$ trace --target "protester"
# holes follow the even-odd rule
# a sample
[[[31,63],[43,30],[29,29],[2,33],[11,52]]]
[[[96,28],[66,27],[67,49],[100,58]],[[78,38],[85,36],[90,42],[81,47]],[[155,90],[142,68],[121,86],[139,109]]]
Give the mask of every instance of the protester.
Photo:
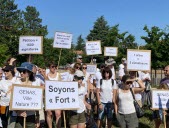
[[[121,80],[123,76],[124,75],[125,75],[126,62],[126,58],[122,58],[121,61],[122,62],[119,66],[119,79]]]
[[[151,79],[150,75],[148,71],[142,71],[139,73],[139,77],[143,82],[143,83],[145,86],[145,90],[146,91],[142,92],[142,104],[143,106],[146,105],[150,107],[151,105],[151,83],[150,85]]]
[[[168,90],[169,88],[169,65],[168,65],[164,68],[164,72],[165,78],[163,78],[160,82],[160,89],[163,89]],[[159,128],[161,123],[162,123],[162,120],[160,120],[159,115],[160,113],[157,111],[153,111],[153,116],[155,123],[155,128]],[[169,116],[167,116],[166,121],[166,128],[168,128],[169,126]],[[167,111],[167,115],[169,115],[169,111]]]
[[[1,80],[0,83],[0,96],[1,94],[0,98],[1,114],[2,124],[3,122],[3,128],[6,128],[8,124],[9,112],[9,105],[11,92],[12,86],[12,84],[16,83],[15,84],[19,83],[19,82],[15,76],[14,67],[15,66],[8,65],[6,66],[2,69],[4,71],[5,77],[6,79]]]
[[[26,118],[26,125],[25,123],[26,128],[35,128],[40,126],[39,115],[39,111],[22,110],[18,110],[13,112],[13,116],[17,116],[16,119],[16,121],[15,128],[24,128],[24,118]],[[25,63],[22,63],[20,67],[17,67],[17,69],[20,73],[21,75],[20,84],[23,85],[36,86],[40,86],[40,81],[36,80],[33,74],[32,70],[34,65],[28,62],[23,62]]]
[[[134,94],[136,94],[142,92],[145,88],[144,84],[140,80],[136,79],[130,79],[132,78],[128,75],[124,75],[122,78],[122,88],[119,88],[117,92],[118,93],[114,93],[115,103],[115,105],[114,103],[116,117],[118,121],[121,128],[137,128],[138,126],[138,120],[135,109],[133,102],[133,97],[131,91],[132,90]],[[130,91],[130,87],[133,85],[131,84],[135,81],[139,84],[139,88],[133,87]]]
[[[56,81],[60,80],[60,78],[59,73],[55,70],[57,69],[57,65],[53,62],[49,64],[49,73],[47,75],[47,80],[52,80]],[[61,128],[61,110],[55,110],[54,113],[55,113],[56,121],[56,126],[57,128]],[[48,110],[47,111],[47,118],[46,116],[47,120],[48,128],[52,128],[52,117],[54,119],[52,111]]]
[[[90,104],[87,103],[85,99],[85,95],[87,94],[86,90],[84,86],[82,86],[82,80],[84,79],[84,75],[82,71],[78,70],[77,70],[74,75],[74,81],[77,81],[78,82],[78,86],[79,102],[79,107],[81,107],[77,110],[71,110],[70,113],[70,118],[69,120],[70,128],[85,128],[85,124],[86,120],[85,115],[85,107],[86,105],[87,109],[91,109],[91,108]]]
[[[164,110],[160,109],[158,110],[154,110],[153,113],[153,117],[155,124],[155,128],[160,128],[160,125],[164,123],[164,121],[166,121],[166,128],[168,128],[169,126],[169,110]],[[165,90],[169,90],[168,85],[165,83],[161,83],[159,87],[157,88],[160,89]],[[166,119],[167,120],[164,120],[163,116],[165,113]]]
[[[115,81],[116,77],[114,66],[115,62],[116,63],[113,58],[109,58],[109,59],[105,61],[105,64],[111,69],[112,73],[112,79],[114,79]]]
[[[75,63],[80,63],[81,66],[83,63],[83,59],[81,55],[77,55],[76,58],[76,62],[72,64],[71,65],[72,68],[75,67]]]
[[[103,120],[105,115],[107,117],[108,127],[109,128],[111,128],[113,115],[112,111],[114,110],[113,101],[113,93],[117,93],[116,92],[118,88],[116,84],[116,81],[110,78],[112,78],[112,72],[110,68],[109,67],[105,67],[102,72],[102,80],[101,78],[99,83],[98,81],[97,88],[97,97],[99,109],[98,112],[99,110],[99,119],[97,123],[99,128],[103,127],[102,126]]]

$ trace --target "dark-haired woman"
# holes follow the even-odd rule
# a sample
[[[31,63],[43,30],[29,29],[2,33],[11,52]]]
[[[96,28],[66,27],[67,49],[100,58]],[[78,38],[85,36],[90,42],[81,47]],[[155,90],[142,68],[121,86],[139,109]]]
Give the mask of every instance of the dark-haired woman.
[[[23,128],[24,126],[24,118],[26,118],[26,128],[34,128],[39,127],[40,124],[39,119],[39,115],[38,111],[28,111],[30,110],[26,111],[25,110],[23,111],[17,111],[13,112],[13,116],[17,116],[15,127],[16,128]],[[21,77],[20,80],[20,84],[23,85],[36,86],[40,86],[40,80],[36,80],[33,74],[32,70],[34,65],[28,62],[23,62],[25,63],[22,63],[20,67],[17,67],[17,69],[20,73]]]
[[[145,87],[141,80],[136,79],[131,79],[131,76],[127,75],[124,75],[122,78],[122,84],[121,88],[118,89],[117,93],[114,94],[115,102],[115,112],[116,116],[121,128],[137,128],[138,126],[138,120],[135,109],[133,102],[133,97],[131,91],[132,90],[134,94],[136,94],[142,92],[145,88]],[[130,91],[131,86],[134,81],[136,81],[139,85],[139,87],[133,87]]]
[[[111,128],[112,124],[113,113],[112,112],[114,108],[113,107],[113,93],[117,93],[116,92],[118,88],[116,84],[116,81],[110,78],[112,78],[112,72],[110,68],[109,67],[105,67],[102,72],[102,79],[98,82],[97,87],[97,97],[98,101],[99,113],[98,127],[101,128],[103,119],[104,119],[104,116],[108,116],[107,117],[108,128]]]

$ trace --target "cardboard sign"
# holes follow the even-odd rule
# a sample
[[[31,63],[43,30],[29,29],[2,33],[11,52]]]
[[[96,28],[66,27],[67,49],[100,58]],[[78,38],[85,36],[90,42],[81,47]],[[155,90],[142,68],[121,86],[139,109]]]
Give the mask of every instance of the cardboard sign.
[[[86,44],[86,54],[89,55],[93,55],[102,54],[101,47],[101,41],[87,41]]]
[[[74,110],[79,108],[78,91],[78,83],[76,82],[69,82],[53,81],[45,81],[45,103],[46,101],[45,106],[46,104],[45,109],[48,110],[54,110],[58,109],[65,110]]]
[[[151,50],[141,50],[127,49],[127,70],[130,71],[150,71],[151,69]]]
[[[19,54],[43,54],[43,49],[42,51],[43,47],[42,43],[43,41],[43,37],[41,36],[20,36],[19,41]]]
[[[157,110],[160,109],[168,109],[169,107],[169,90],[152,90],[152,108]]]
[[[90,74],[95,74],[97,69],[97,65],[91,64],[87,64],[87,72]]]
[[[117,56],[118,52],[118,48],[116,47],[104,47],[104,56]]]
[[[53,47],[58,48],[63,48],[70,49],[71,47],[72,37],[73,35],[68,33],[60,32],[56,32],[55,35],[54,40]]]
[[[42,109],[42,103],[43,89],[42,87],[34,86],[29,86],[17,85],[13,85],[13,89],[12,89],[10,105],[10,110],[38,110]]]

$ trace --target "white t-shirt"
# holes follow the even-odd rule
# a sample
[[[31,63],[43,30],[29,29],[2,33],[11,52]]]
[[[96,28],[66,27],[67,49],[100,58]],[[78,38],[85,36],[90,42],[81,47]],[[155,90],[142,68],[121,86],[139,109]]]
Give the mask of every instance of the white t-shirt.
[[[123,77],[121,76],[125,75],[124,69],[124,65],[122,64],[120,64],[119,67],[119,76]]]
[[[86,93],[87,94],[86,90],[84,86],[81,86],[78,90],[79,106],[79,109],[74,111],[77,113],[81,113],[85,110],[85,106],[84,101]]]
[[[10,80],[1,80],[0,83],[0,92],[1,96],[0,103],[1,106],[9,106],[10,99],[11,93],[8,93],[7,95],[7,93],[10,89],[12,86],[12,84],[19,84],[19,80],[15,77],[14,77]]]
[[[114,89],[118,89],[118,87],[115,80],[114,81],[114,85],[112,85],[112,79],[107,80],[103,80],[102,78],[102,85],[100,85],[100,80],[98,83],[97,88],[100,88],[100,101],[103,103],[112,103],[113,97],[113,91]]]
[[[94,79],[96,80],[96,87],[100,81],[101,78],[102,80],[102,75],[100,71],[96,72],[96,73],[93,78]]]
[[[112,69],[111,67],[112,75],[112,79],[115,79],[115,71],[114,66]]]
[[[135,97],[136,100],[141,100],[142,99],[142,95],[139,93],[135,94],[134,93]],[[134,81],[132,85],[132,87],[138,87],[139,88],[140,87],[138,83],[135,81]],[[139,80],[140,80],[140,79],[139,78]]]
[[[147,72],[148,73],[140,72],[139,77],[141,80],[145,80],[143,79],[148,78],[150,81],[151,79],[150,74]],[[143,81],[143,82],[145,86],[145,81]]]

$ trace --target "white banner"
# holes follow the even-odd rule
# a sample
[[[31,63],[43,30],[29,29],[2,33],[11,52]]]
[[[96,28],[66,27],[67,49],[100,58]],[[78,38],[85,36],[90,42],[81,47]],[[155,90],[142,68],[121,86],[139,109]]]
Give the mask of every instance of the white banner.
[[[60,32],[56,32],[55,35],[54,40],[53,47],[58,48],[63,48],[70,49],[71,47],[72,37],[73,35],[69,33]]]
[[[127,49],[127,70],[132,71],[150,71],[151,69],[151,50],[139,50],[131,49]]]
[[[43,37],[41,36],[20,36],[19,41],[19,54],[43,54],[43,49],[42,51],[43,47],[42,43],[43,41]]]
[[[76,82],[69,82],[53,81],[45,81],[45,103],[46,107],[44,108],[47,110],[54,110],[58,109],[65,110],[74,110],[79,108],[78,91],[78,83]]]
[[[118,48],[116,47],[104,47],[104,56],[117,56],[118,52]]]
[[[152,108],[154,109],[158,109],[156,110],[161,109],[168,109],[169,107],[169,90],[152,90]]]
[[[86,44],[86,54],[89,55],[93,55],[102,54],[101,47],[101,42],[99,41],[87,41]]]
[[[10,110],[38,110],[42,109],[42,104],[43,88],[41,87],[33,86],[13,85],[13,87],[11,95]]]

